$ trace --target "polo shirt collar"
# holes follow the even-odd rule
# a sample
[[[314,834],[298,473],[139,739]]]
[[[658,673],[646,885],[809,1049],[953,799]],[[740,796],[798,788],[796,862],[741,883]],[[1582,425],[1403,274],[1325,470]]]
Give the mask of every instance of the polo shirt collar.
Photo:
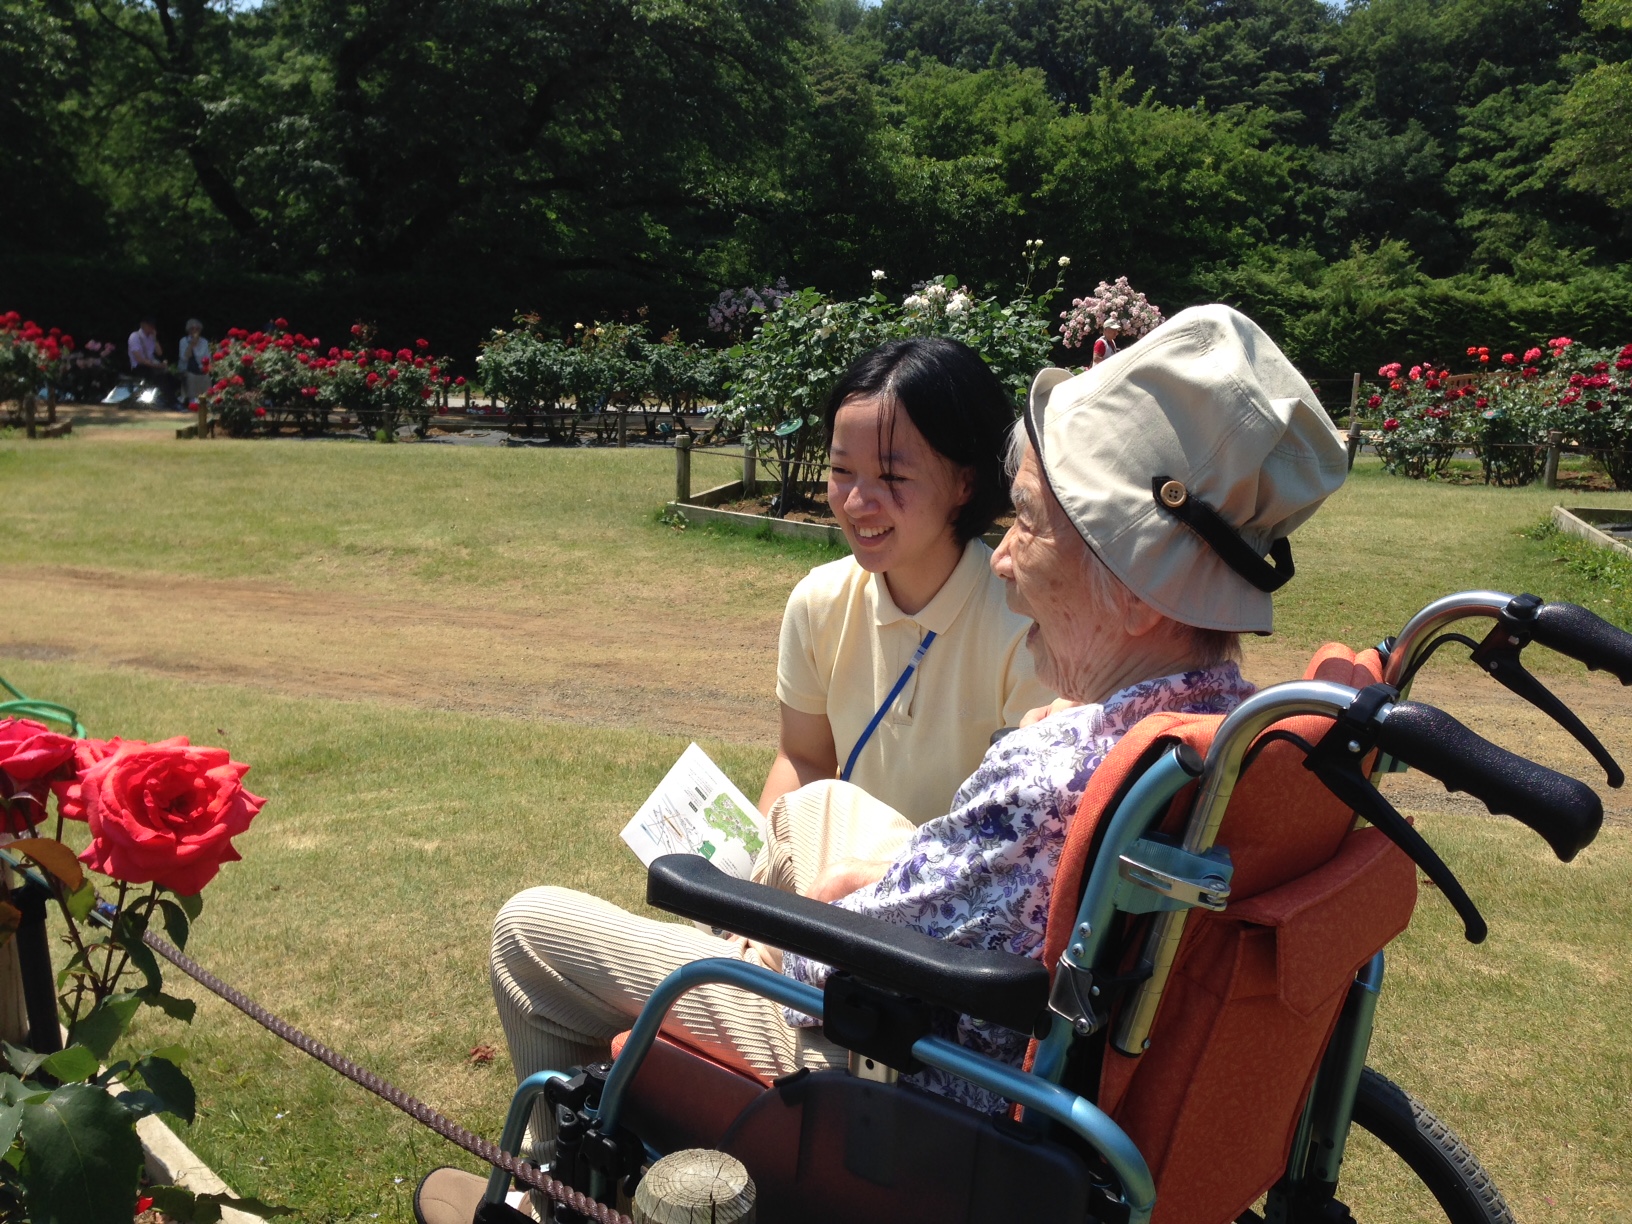
[[[874,596],[875,625],[881,627],[909,619],[927,630],[943,635],[949,630],[972,595],[980,585],[989,566],[990,550],[977,538],[967,542],[960,560],[942,587],[925,607],[910,617],[898,608],[889,592],[887,583],[881,573],[869,574]]]

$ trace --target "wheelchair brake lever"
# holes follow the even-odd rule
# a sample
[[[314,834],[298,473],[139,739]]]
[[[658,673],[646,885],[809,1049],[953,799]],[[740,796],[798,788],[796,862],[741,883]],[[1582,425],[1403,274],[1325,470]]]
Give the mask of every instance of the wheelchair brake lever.
[[[1471,654],[1472,661],[1504,687],[1548,716],[1580,743],[1605,771],[1607,783],[1612,788],[1621,788],[1625,780],[1624,772],[1602,743],[1577,715],[1523,666],[1521,653],[1527,643],[1516,638],[1503,623],[1497,622]]]
[[[1374,710],[1358,701],[1336,721],[1303,763],[1332,794],[1383,833],[1410,858],[1442,892],[1464,924],[1465,938],[1472,944],[1482,943],[1488,935],[1488,924],[1451,869],[1424,838],[1362,774],[1360,763],[1373,744],[1367,733]],[[1372,688],[1383,690],[1371,705],[1396,692],[1379,685]]]

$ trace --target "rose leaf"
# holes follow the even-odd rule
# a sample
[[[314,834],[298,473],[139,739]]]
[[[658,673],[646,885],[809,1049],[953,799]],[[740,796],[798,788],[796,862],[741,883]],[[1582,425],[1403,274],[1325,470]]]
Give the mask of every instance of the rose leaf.
[[[81,1083],[96,1074],[100,1064],[97,1055],[82,1045],[75,1044],[51,1054],[43,1060],[39,1069],[63,1083]]]
[[[141,1003],[141,999],[136,993],[129,992],[110,996],[97,1006],[72,1028],[72,1040],[84,1046],[100,1058],[106,1058],[117,1040],[123,1034]]]
[[[99,1224],[133,1215],[143,1157],[132,1115],[102,1089],[80,1084],[67,1084],[55,1090],[43,1103],[25,1105],[20,1131],[27,1153],[19,1170],[32,1217],[67,1224]]]
[[[163,1058],[148,1056],[138,1061],[134,1069],[151,1090],[162,1099],[165,1111],[173,1114],[190,1124],[194,1121],[196,1100],[194,1087],[187,1075],[173,1063]]]
[[[27,857],[48,872],[63,884],[69,893],[77,891],[85,881],[85,873],[73,850],[58,840],[46,838],[28,838],[11,843],[10,849]]]

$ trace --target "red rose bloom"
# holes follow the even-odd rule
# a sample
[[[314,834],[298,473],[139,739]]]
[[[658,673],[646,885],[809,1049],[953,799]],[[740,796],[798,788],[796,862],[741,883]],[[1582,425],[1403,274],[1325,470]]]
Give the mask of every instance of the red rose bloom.
[[[91,841],[80,859],[93,869],[130,884],[154,883],[183,895],[196,895],[214,878],[223,863],[240,859],[229,839],[245,831],[265,802],[242,788],[241,780],[249,766],[232,761],[227,750],[179,745],[130,745],[103,759],[84,774],[82,788]]]
[[[74,741],[74,763],[75,775],[71,780],[52,783],[52,791],[57,797],[59,814],[65,819],[84,821],[86,817],[82,777],[96,764],[125,748],[158,748],[187,747],[187,737],[175,737],[150,745],[142,741],[128,741],[115,737],[107,741],[88,739]]]
[[[464,386],[466,382],[465,376],[458,376],[454,381],[454,386]]]
[[[257,418],[267,416],[267,410],[263,407],[255,407],[254,414]]]
[[[1368,408],[1375,409],[1381,405],[1381,396],[1374,394],[1368,398]]]
[[[1542,356],[1542,350],[1538,347],[1532,347],[1525,352],[1524,357],[1525,364],[1533,363]]]
[[[280,317],[274,320],[274,325],[277,329],[282,330],[287,329],[288,325],[288,319]]]
[[[1385,432],[1391,432],[1399,428],[1400,423],[1398,419],[1394,418],[1388,418],[1383,423],[1382,427]]]
[[[420,338],[415,340],[415,346],[421,350],[426,349],[429,347],[428,339]]]
[[[0,770],[19,782],[31,782],[44,777],[74,760],[75,741],[71,738],[51,731],[46,725],[26,719],[0,718]]]

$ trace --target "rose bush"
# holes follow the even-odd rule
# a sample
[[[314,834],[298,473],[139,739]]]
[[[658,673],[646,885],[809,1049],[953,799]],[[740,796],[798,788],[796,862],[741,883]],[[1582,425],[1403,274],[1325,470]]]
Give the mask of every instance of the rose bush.
[[[1540,474],[1550,431],[1559,431],[1565,443],[1581,446],[1603,466],[1618,488],[1632,488],[1632,344],[1601,350],[1576,344],[1570,337],[1560,336],[1539,345],[1498,353],[1485,346],[1468,347],[1465,356],[1472,373],[1454,376],[1431,361],[1406,368],[1398,361],[1379,368],[1380,383],[1366,386],[1364,419],[1384,433],[1376,448],[1390,471],[1422,479],[1442,473],[1457,446],[1474,450],[1488,484],[1521,485],[1534,481]]]
[[[54,901],[70,956],[58,973],[27,981],[30,1015],[38,1008],[33,990],[60,991],[56,999],[70,1042],[60,1050],[55,1023],[44,1038],[33,1028],[39,1052],[5,1045],[0,1095],[9,1126],[0,1158],[0,1219],[92,1224],[131,1219],[146,1201],[178,1219],[220,1218],[216,1203],[178,1187],[154,1187],[138,1200],[144,1153],[135,1129],[138,1119],[161,1111],[191,1122],[195,1109],[194,1088],[180,1065],[186,1052],[175,1046],[114,1050],[141,1006],[154,1006],[183,1021],[192,1019],[194,1003],[165,993],[158,959],[145,938],[151,922],[161,922],[171,942],[183,948],[203,906],[200,892],[237,853],[230,840],[247,828],[264,803],[241,786],[247,768],[221,749],[191,746],[184,737],[157,742],[86,739],[74,712],[52,703],[31,701],[0,680],[17,699],[0,705],[0,795],[6,803],[0,858]],[[11,903],[15,876],[0,872],[0,944],[13,937],[23,922],[22,911]],[[62,840],[64,823],[85,819],[91,841],[79,856]],[[287,1214],[251,1200],[231,1200],[231,1205],[254,1214]],[[58,808],[54,837],[40,836],[52,795]],[[32,714],[60,722],[71,734],[55,731]],[[140,978],[134,989],[121,985],[128,974]],[[85,868],[107,878],[99,883]]]
[[[258,421],[288,415],[302,415],[315,409],[355,412],[361,425],[380,440],[394,440],[398,426],[412,421],[422,433],[432,412],[435,390],[452,382],[442,371],[447,361],[430,353],[429,341],[417,338],[413,346],[393,350],[375,345],[373,329],[363,323],[352,326],[353,347],[329,346],[325,352],[319,337],[288,331],[287,320],[279,319],[268,332],[231,328],[209,360],[208,372],[215,379],[203,402],[236,437],[251,434]]]
[[[1148,333],[1163,322],[1163,313],[1141,293],[1132,288],[1126,277],[1122,275],[1113,284],[1101,281],[1091,296],[1073,300],[1072,309],[1059,316],[1065,321],[1061,329],[1062,342],[1067,347],[1078,347],[1097,338],[1106,324],[1113,322],[1118,324],[1122,341],[1135,341]]]

